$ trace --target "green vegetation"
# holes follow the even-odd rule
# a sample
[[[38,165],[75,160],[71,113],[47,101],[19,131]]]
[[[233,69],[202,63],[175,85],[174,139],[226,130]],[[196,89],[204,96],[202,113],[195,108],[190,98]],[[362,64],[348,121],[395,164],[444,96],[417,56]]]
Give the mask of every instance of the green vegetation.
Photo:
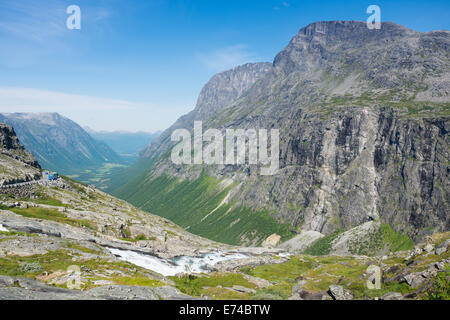
[[[384,250],[390,249],[389,251],[393,252],[409,250],[413,248],[415,244],[407,235],[404,235],[393,230],[391,226],[387,224],[382,224],[379,229],[369,234],[365,237],[349,244],[349,250],[352,254],[363,255],[375,255]]]
[[[234,184],[224,188],[219,180],[203,174],[197,179],[192,181],[186,180],[181,181],[175,178],[163,175],[152,179],[143,179],[137,185],[132,185],[119,195],[142,209],[169,219],[192,233],[217,241],[230,244],[251,243],[255,238],[259,244],[273,233],[279,234],[283,241],[289,239],[292,235],[287,224],[280,224],[272,218],[267,210],[254,211],[248,208],[237,206],[233,204],[219,206]]]
[[[116,276],[111,278],[105,279],[111,281],[117,284],[117,285],[136,286],[157,287],[163,286],[167,284],[158,280],[149,278],[148,276],[140,275],[134,275],[129,277],[127,276]]]
[[[305,257],[292,256],[290,260],[287,262],[279,264],[270,264],[253,267],[245,267],[241,269],[241,271],[252,276],[268,280],[274,284],[267,288],[258,290],[256,294],[258,296],[265,296],[269,295],[281,299],[287,299],[291,294],[292,288],[298,278],[308,271],[316,267],[319,264],[311,258]]]
[[[332,246],[332,242],[343,232],[335,232],[315,241],[314,243],[305,250],[305,254],[307,254],[315,256],[320,256],[327,255],[330,253]]]
[[[248,296],[225,289],[221,288],[213,288],[218,286],[231,288],[233,285],[237,285],[253,289],[257,287],[245,279],[242,274],[231,273],[229,274],[213,274],[206,276],[201,276],[187,275],[180,277],[171,277],[169,278],[175,282],[177,288],[182,292],[189,295],[198,297],[202,294],[213,294],[222,299],[229,299],[236,298],[240,299],[249,298]]]
[[[381,227],[381,230],[384,243],[389,243],[390,251],[395,252],[400,251],[411,250],[415,244],[413,240],[406,235],[397,232],[393,230],[391,226],[387,224],[383,224]]]
[[[91,184],[96,186],[101,189],[106,189],[108,188],[111,177],[118,174],[118,173],[122,172],[128,168],[128,166],[124,164],[112,163],[106,163],[88,168],[78,171],[74,174],[70,174],[70,178],[75,179],[87,184]]]
[[[7,210],[11,211],[19,215],[29,218],[41,219],[53,221],[61,223],[69,224],[74,226],[83,227],[89,228],[95,230],[90,221],[84,220],[78,220],[69,218],[65,215],[56,209],[50,209],[37,207],[23,208],[9,208],[5,206],[0,206],[0,209]]]
[[[60,270],[67,270],[68,267],[74,264],[72,259],[73,257],[67,250],[56,250],[43,255],[36,255],[24,257],[14,256],[9,256],[4,258],[0,258],[0,272],[2,275],[13,276],[22,276],[34,278],[36,276],[40,274],[44,271],[51,273]],[[96,261],[83,262],[84,265],[97,265]]]
[[[446,271],[440,272],[438,274],[433,284],[433,288],[429,290],[426,294],[425,299],[428,300],[450,300],[450,284],[449,277],[450,279],[449,271],[449,267],[447,263],[446,267]]]

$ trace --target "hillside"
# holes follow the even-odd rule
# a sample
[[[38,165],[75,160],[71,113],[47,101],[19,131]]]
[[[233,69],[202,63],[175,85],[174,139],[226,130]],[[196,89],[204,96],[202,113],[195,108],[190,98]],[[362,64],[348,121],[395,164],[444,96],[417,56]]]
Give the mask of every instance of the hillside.
[[[74,122],[56,113],[2,113],[0,116],[0,123],[5,123],[11,125],[15,130],[20,141],[36,158],[43,168],[59,172],[63,174],[72,174],[77,173],[85,169],[103,165],[105,163],[121,163],[122,159],[109,147],[106,144],[93,139],[87,132]]]
[[[338,246],[336,235],[358,228],[361,240],[371,233],[380,234],[387,228],[396,234],[395,238],[418,242],[434,232],[449,231],[450,223],[448,162],[450,102],[450,31],[420,33],[393,23],[383,23],[381,30],[368,30],[364,22],[346,21],[316,22],[301,29],[285,49],[276,56],[273,63],[247,64],[214,76],[201,92],[195,110],[181,118],[143,151],[140,162],[143,166],[132,175],[136,178],[113,193],[142,209],[170,219],[193,233],[231,244],[259,245],[274,232],[303,250],[325,237]],[[174,145],[170,140],[171,133],[178,128],[192,129],[194,120],[203,120],[203,130],[213,127],[222,131],[228,128],[280,129],[280,170],[272,176],[259,176],[259,167],[252,165],[176,165],[170,161],[170,152]],[[347,246],[344,251],[358,252],[364,250],[359,244],[357,248]],[[375,251],[382,252],[387,249],[380,244]]]
[[[235,299],[266,300],[270,299],[315,300],[381,299],[386,300],[419,299],[448,299],[448,281],[446,274],[450,260],[450,233],[438,233],[428,237],[425,242],[408,251],[408,239],[383,226],[381,234],[377,233],[374,221],[339,235],[324,237],[308,249],[308,254],[291,255],[282,249],[234,247],[205,239],[189,233],[166,219],[142,211],[91,186],[87,186],[64,177],[52,182],[42,180],[39,175],[33,177],[32,184],[15,183],[0,189],[0,300],[117,300],[142,299],[146,300]],[[5,180],[5,172],[16,172],[19,177],[24,170],[35,170],[37,175],[40,170],[39,164],[23,147],[11,127],[2,124],[0,128],[0,151],[3,157],[0,163],[0,180]],[[364,246],[359,246],[358,255],[342,252],[354,245],[354,239],[360,239],[359,233],[365,230],[374,231]],[[374,247],[372,243],[395,245],[399,252],[375,256],[367,256]],[[372,281],[370,269],[379,265],[382,288],[368,288],[367,281]],[[328,255],[331,251],[341,255]],[[271,247],[273,243],[266,242],[266,246]]]

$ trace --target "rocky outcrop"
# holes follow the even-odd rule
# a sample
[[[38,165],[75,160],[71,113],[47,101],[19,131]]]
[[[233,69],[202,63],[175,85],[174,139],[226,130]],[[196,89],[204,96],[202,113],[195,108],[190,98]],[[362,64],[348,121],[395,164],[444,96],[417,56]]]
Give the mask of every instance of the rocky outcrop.
[[[11,126],[4,124],[0,124],[0,186],[4,185],[8,185],[25,182],[36,180],[40,178],[40,166],[35,157],[31,154],[21,145],[17,136],[14,130]]]
[[[289,251],[289,252],[298,254],[303,252],[316,241],[325,236],[319,232],[315,231],[302,231],[299,235],[285,242],[278,247],[283,248]]]
[[[263,241],[262,246],[265,247],[276,247],[280,242],[281,237],[280,236],[276,234],[272,234],[272,235],[267,238],[267,239]]]
[[[102,286],[92,289],[84,291],[65,289],[46,285],[38,281],[23,278],[4,276],[0,276],[0,299],[3,300],[194,300],[190,296],[183,294],[178,290],[169,286],[150,288],[152,287],[132,286]]]
[[[333,285],[329,288],[328,292],[333,299],[336,300],[353,300],[354,296],[353,295],[350,291],[343,288],[342,286],[338,285]]]

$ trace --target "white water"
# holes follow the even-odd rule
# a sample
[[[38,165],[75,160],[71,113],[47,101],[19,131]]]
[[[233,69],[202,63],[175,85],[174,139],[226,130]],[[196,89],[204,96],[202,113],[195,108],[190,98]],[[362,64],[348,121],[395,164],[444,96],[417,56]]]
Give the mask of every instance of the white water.
[[[121,260],[127,261],[136,265],[156,272],[166,276],[173,276],[179,273],[208,273],[209,269],[208,266],[212,266],[221,261],[246,258],[249,256],[242,254],[223,254],[219,252],[214,252],[205,254],[201,257],[195,257],[183,256],[175,258],[170,262],[166,260],[149,255],[142,254],[137,252],[112,248],[106,248],[113,254],[117,256]]]
[[[4,225],[0,224],[0,231],[3,232],[9,232],[9,230],[2,226]]]

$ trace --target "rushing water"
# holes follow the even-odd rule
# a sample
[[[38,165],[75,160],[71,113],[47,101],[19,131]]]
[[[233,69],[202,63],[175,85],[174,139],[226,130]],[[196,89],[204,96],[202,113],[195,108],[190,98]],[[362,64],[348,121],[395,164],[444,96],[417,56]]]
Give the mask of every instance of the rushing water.
[[[132,251],[111,248],[107,248],[111,253],[115,255],[121,260],[127,261],[136,265],[159,273],[165,276],[172,276],[182,272],[191,273],[205,273],[209,272],[208,266],[212,266],[221,261],[247,258],[247,255],[237,253],[235,254],[225,254],[218,252],[207,253],[199,257],[195,257],[183,256],[175,258],[170,261],[153,256],[139,253]]]
[[[0,231],[3,232],[9,232],[9,230],[2,226],[4,225],[0,224]]]

